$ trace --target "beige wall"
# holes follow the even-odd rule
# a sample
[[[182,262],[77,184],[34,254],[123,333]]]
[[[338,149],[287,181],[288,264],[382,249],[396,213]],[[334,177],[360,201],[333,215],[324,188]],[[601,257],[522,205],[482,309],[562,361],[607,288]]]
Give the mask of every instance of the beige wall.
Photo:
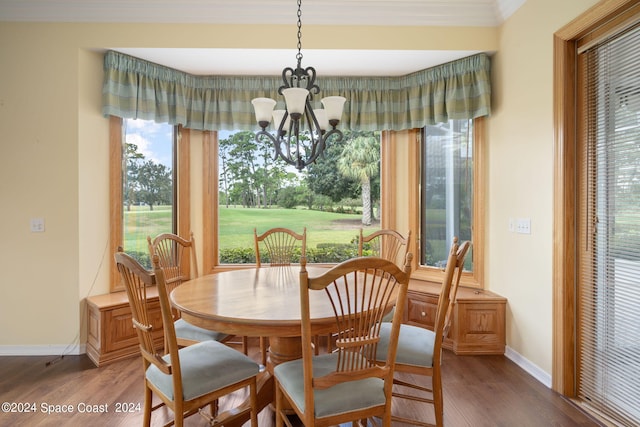
[[[507,346],[550,375],[552,368],[552,264],[553,238],[553,177],[554,171],[553,142],[553,33],[594,4],[595,0],[556,1],[552,0],[529,0],[501,27],[499,49],[492,64],[493,96],[493,113],[489,123],[489,159],[488,250],[487,280],[492,290],[508,298],[507,313]],[[531,235],[519,234],[509,231],[509,218],[531,218]]]
[[[249,37],[257,28],[194,25],[144,25],[13,23],[0,23],[0,158],[1,236],[13,246],[4,245],[0,259],[0,353],[52,354],[64,351],[77,352],[84,342],[84,297],[108,291],[108,267],[112,260],[106,253],[108,234],[108,122],[100,114],[103,48],[116,47],[217,47],[294,48],[290,26],[259,28],[260,38]],[[489,122],[489,185],[487,209],[488,242],[487,287],[509,298],[507,346],[547,372],[551,372],[551,287],[553,135],[552,128],[552,33],[592,4],[593,0],[566,1],[530,0],[500,29],[472,28],[305,27],[305,48],[388,49],[448,49],[498,51],[494,65],[494,113]],[[508,232],[508,217],[531,217],[532,235],[518,235]],[[30,233],[29,220],[34,217],[46,218],[45,233]],[[200,169],[199,146],[192,151],[192,165]],[[194,169],[193,193],[199,193],[199,173]],[[196,213],[192,219],[194,232],[202,227]],[[201,206],[196,196],[193,207]]]

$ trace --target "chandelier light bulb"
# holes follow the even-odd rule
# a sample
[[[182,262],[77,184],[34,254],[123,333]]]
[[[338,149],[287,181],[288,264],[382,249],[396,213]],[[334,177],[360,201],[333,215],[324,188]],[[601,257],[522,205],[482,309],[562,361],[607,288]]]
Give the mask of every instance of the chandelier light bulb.
[[[261,128],[266,128],[270,122],[272,117],[272,113],[274,108],[276,104],[275,100],[268,98],[256,98],[251,101],[254,107],[255,111],[256,119]]]
[[[287,110],[293,119],[299,118],[304,112],[308,95],[309,95],[309,90],[302,88],[293,87],[295,88],[288,88],[281,91],[285,99]]]
[[[322,109],[314,109],[313,112],[318,122],[319,128],[320,126],[321,131],[326,131],[329,127],[329,121],[327,117],[327,113],[326,110]]]
[[[273,122],[276,129],[278,129],[278,128],[282,122],[284,116],[286,112],[286,110],[274,110],[273,113]],[[285,132],[289,129],[290,121],[290,116],[287,116],[287,118],[283,126],[282,127],[282,131]]]
[[[330,123],[333,119],[337,123],[341,118],[345,101],[346,101],[346,98],[341,96],[330,96],[322,99],[321,102],[323,105],[327,115],[327,119],[328,119]]]

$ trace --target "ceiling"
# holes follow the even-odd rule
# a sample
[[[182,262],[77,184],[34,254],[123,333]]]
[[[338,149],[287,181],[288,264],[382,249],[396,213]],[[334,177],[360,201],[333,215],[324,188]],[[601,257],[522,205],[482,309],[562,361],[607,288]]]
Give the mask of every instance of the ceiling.
[[[242,24],[296,24],[296,2],[292,0],[0,0],[0,21],[55,22],[181,23]],[[527,0],[305,0],[302,5],[302,23],[312,25],[467,26],[491,27],[499,25]],[[111,46],[108,48],[190,73],[202,75],[246,74],[278,75],[284,66],[295,66],[295,49],[198,49],[122,48]],[[321,75],[403,75],[477,53],[477,51],[309,50],[303,47],[303,66],[313,65]]]

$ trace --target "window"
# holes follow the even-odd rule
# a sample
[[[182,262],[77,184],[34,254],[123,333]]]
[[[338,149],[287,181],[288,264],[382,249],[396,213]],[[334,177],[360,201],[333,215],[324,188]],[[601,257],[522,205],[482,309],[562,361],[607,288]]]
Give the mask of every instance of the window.
[[[420,254],[413,277],[429,281],[440,282],[446,257],[454,236],[461,241],[468,240],[472,242],[472,248],[465,262],[465,271],[460,283],[466,286],[483,288],[484,214],[482,208],[484,201],[483,141],[484,133],[484,117],[471,120],[455,120],[426,127],[415,134],[409,146],[409,194],[419,202],[412,205],[409,221],[410,229],[418,231],[416,241],[412,244],[414,253]]]
[[[188,153],[187,144],[178,144],[178,127],[156,122],[112,117],[110,125],[111,143],[111,240],[114,253],[120,246],[147,268],[152,267],[148,252],[147,235],[152,237],[165,232],[178,233],[179,217],[183,216],[182,212],[188,212],[188,205],[178,208],[176,202],[178,193],[186,193],[187,185],[177,185],[182,181],[178,175],[178,159]],[[112,270],[112,291],[120,289],[117,272]],[[187,171],[180,171],[180,176],[186,176]],[[182,236],[188,237],[188,228]],[[182,147],[182,152],[178,154],[178,147]],[[188,161],[181,163],[188,167]]]
[[[628,216],[626,209],[632,201],[628,192],[634,188],[631,165],[637,158],[638,150],[637,136],[634,143],[627,139],[633,131],[627,112],[635,103],[629,89],[638,86],[637,69],[638,65],[637,42],[625,53],[595,54],[601,67],[595,67],[590,92],[584,59],[590,49],[611,43],[611,47],[626,47],[619,36],[639,23],[638,2],[634,0],[601,1],[554,34],[554,110],[555,144],[554,270],[553,389],[577,401],[597,416],[605,415],[609,422],[622,425],[637,425],[639,420],[637,409],[637,316],[633,329],[627,329],[625,322],[633,323],[637,308],[637,297],[625,293],[628,288],[626,281],[635,277],[629,268],[636,269],[637,239],[628,237],[637,232],[637,202],[633,216]],[[636,310],[625,312],[627,301],[636,301]],[[592,314],[597,315],[592,321],[587,317]],[[632,338],[624,334],[636,332]],[[586,391],[591,386],[597,390]]]
[[[378,132],[344,132],[343,140],[339,142],[331,139],[322,157],[300,172],[274,157],[273,146],[267,142],[257,142],[252,131],[226,131],[218,133],[218,233],[217,265],[255,263],[253,235],[255,227],[259,235],[272,227],[286,227],[300,233],[307,228],[307,260],[312,263],[333,263],[342,261],[357,255],[357,238],[361,227],[368,233],[380,227],[380,137]]]
[[[454,235],[461,241],[472,239],[473,177],[473,133],[471,120],[453,120],[449,122],[423,128],[421,163],[421,225],[420,229],[421,253],[420,265],[444,268]],[[469,256],[464,270],[472,271],[472,256]]]
[[[640,274],[640,217],[637,210],[640,204],[640,77],[637,72],[640,62],[640,15],[636,15],[635,25],[594,44],[590,38],[586,49],[579,54],[579,93],[582,107],[578,116],[584,143],[579,147],[578,180],[578,270],[577,274],[578,330],[578,396],[591,406],[622,424],[629,425],[640,423],[640,377],[636,374],[640,367],[640,303],[638,299],[638,278]]]

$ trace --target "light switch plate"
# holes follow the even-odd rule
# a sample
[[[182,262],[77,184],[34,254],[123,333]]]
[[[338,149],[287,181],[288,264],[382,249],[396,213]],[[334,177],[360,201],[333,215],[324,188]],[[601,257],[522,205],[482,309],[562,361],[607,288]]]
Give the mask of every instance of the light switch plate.
[[[30,224],[30,228],[31,232],[44,232],[45,230],[45,223],[44,218],[31,218]]]
[[[517,223],[516,229],[517,233],[524,234],[531,234],[531,222],[530,218],[518,218]]]

